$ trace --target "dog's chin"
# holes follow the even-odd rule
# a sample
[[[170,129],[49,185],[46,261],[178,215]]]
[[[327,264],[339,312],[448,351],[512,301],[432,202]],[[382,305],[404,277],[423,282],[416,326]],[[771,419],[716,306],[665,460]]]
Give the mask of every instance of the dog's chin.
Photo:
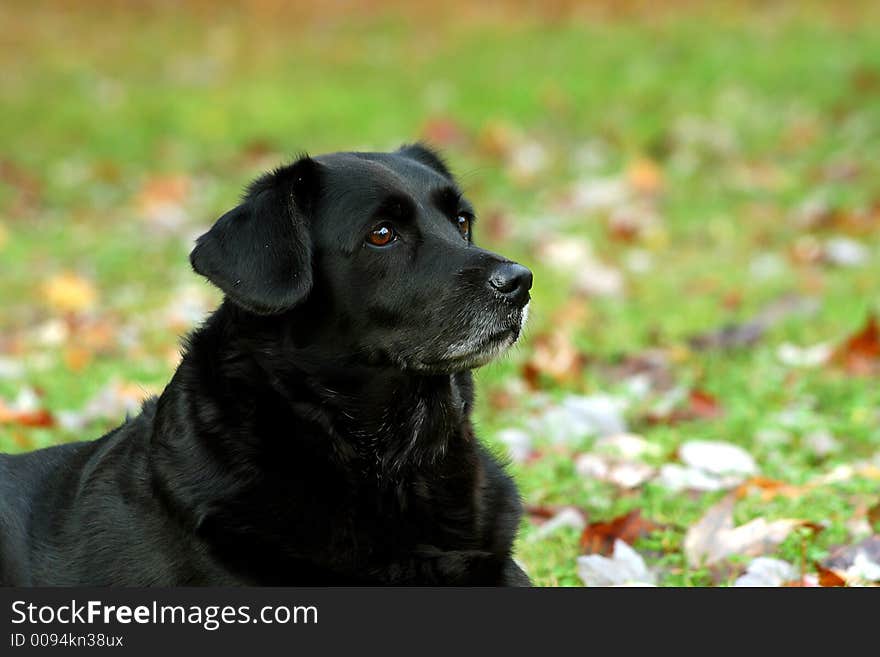
[[[528,316],[528,304],[522,310],[518,310],[507,318],[509,327],[485,331],[481,334],[472,335],[468,339],[449,345],[444,353],[435,360],[426,359],[415,363],[413,369],[433,373],[451,373],[478,368],[487,364],[508,350],[520,337]]]

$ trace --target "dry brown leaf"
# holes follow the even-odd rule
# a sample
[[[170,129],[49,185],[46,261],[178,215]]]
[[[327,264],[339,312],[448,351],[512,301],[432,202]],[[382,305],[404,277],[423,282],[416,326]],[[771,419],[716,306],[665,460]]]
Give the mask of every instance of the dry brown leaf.
[[[498,159],[502,159],[506,158],[513,148],[516,141],[516,132],[509,124],[499,121],[489,121],[482,128],[477,137],[477,144],[481,152],[490,157]]]
[[[179,175],[158,176],[148,179],[143,185],[137,196],[137,205],[148,217],[152,215],[155,209],[169,204],[178,205],[184,202],[191,189],[191,181],[187,176]]]
[[[615,541],[619,539],[631,545],[635,540],[663,527],[660,525],[642,517],[640,510],[636,509],[627,514],[620,516],[609,521],[589,524],[583,531],[580,540],[580,545],[585,554],[600,554],[608,556],[613,553]]]
[[[775,480],[762,476],[756,476],[747,480],[741,485],[741,489],[756,488],[760,490],[761,500],[768,501],[776,497],[785,497],[791,499],[795,499],[800,497],[811,490],[815,486],[810,484],[799,486]]]
[[[542,377],[548,377],[561,384],[570,384],[580,379],[586,360],[586,356],[575,347],[566,333],[562,332],[557,332],[536,336],[533,341],[532,356],[523,366],[522,376],[532,389],[540,389]]]
[[[723,407],[717,398],[709,393],[699,389],[692,389],[683,403],[667,412],[652,411],[647,414],[646,419],[650,424],[664,424],[671,425],[686,421],[717,419],[723,415]]]
[[[19,410],[9,407],[0,400],[0,425],[9,424],[31,427],[51,427],[55,425],[55,419],[49,411],[44,409],[26,410]]]
[[[686,532],[684,547],[688,562],[693,567],[713,564],[734,555],[761,556],[772,551],[797,527],[805,525],[805,521],[797,519],[781,519],[769,521],[763,518],[758,518],[738,527],[734,527],[733,512],[739,493],[735,491],[724,498],[705,513],[702,518]]]
[[[78,372],[86,368],[91,362],[93,355],[91,351],[81,346],[70,346],[63,351],[63,360],[66,367],[71,371]]]
[[[869,508],[867,512],[867,519],[871,526],[876,530],[880,531],[880,501],[878,503]]]
[[[863,376],[880,373],[880,329],[876,316],[872,314],[867,317],[866,325],[857,333],[850,337],[833,352],[831,362],[841,367],[849,374]]]
[[[420,131],[422,139],[431,144],[438,147],[447,147],[454,144],[460,143],[465,140],[466,133],[463,127],[454,119],[450,117],[440,116],[435,116],[427,120],[423,125]]]
[[[540,389],[541,379],[545,377],[562,384],[571,384],[579,381],[587,361],[586,355],[575,347],[572,336],[583,324],[589,312],[587,305],[582,300],[574,299],[565,304],[554,313],[552,320],[553,331],[535,335],[532,344],[532,357],[523,365],[522,375],[527,384],[533,389]]]
[[[847,584],[846,579],[833,569],[827,568],[816,562],[814,565],[816,569],[820,586],[825,587],[845,587]]]

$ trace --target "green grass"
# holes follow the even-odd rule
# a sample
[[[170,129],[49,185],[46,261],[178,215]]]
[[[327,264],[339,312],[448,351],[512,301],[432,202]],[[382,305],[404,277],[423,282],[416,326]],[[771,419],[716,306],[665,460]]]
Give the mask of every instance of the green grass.
[[[717,395],[726,412],[720,419],[652,427],[632,416],[633,429],[661,447],[665,463],[685,439],[702,438],[731,441],[750,450],[766,476],[795,484],[880,451],[880,389],[875,378],[850,377],[832,368],[792,370],[775,357],[779,343],[841,342],[880,304],[880,226],[856,238],[870,250],[868,263],[850,268],[792,262],[789,253],[806,234],[823,240],[841,229],[805,231],[792,218],[803,201],[821,194],[833,208],[848,213],[880,202],[880,24],[867,14],[840,21],[817,12],[766,17],[737,11],[730,17],[678,14],[661,21],[522,20],[461,26],[441,20],[430,33],[391,15],[364,20],[338,19],[300,30],[280,20],[223,11],[209,21],[187,12],[84,10],[74,13],[15,4],[0,9],[6,33],[0,43],[0,164],[0,337],[0,347],[25,361],[23,379],[0,379],[0,398],[11,399],[24,384],[40,389],[49,409],[78,409],[113,378],[162,389],[174,369],[167,352],[175,347],[179,331],[152,318],[183,283],[197,283],[186,261],[189,237],[233,205],[243,185],[259,171],[301,151],[390,148],[419,136],[429,117],[451,118],[468,137],[445,147],[448,158],[484,217],[499,211],[513,227],[511,237],[481,242],[529,265],[535,272],[531,325],[525,340],[511,355],[479,372],[478,428],[488,442],[500,428],[523,425],[528,412],[523,394],[505,408],[489,401],[520,375],[536,335],[552,330],[558,309],[573,302],[570,274],[551,270],[539,257],[541,242],[552,235],[589,240],[600,259],[625,271],[626,295],[592,300],[572,339],[597,363],[657,346],[679,353],[673,375]],[[529,504],[578,505],[595,521],[635,509],[669,528],[636,543],[664,573],[665,585],[704,585],[715,581],[709,571],[687,569],[681,548],[684,532],[720,495],[672,493],[653,483],[627,494],[574,473],[574,446],[512,468]],[[588,173],[576,160],[584,145],[599,143],[606,154],[590,176],[618,176],[637,158],[650,158],[662,171],[663,183],[656,209],[663,221],[656,238],[634,245],[613,241],[605,228],[605,213],[559,209],[560,198]],[[61,271],[80,272],[97,286],[99,312],[141,329],[137,350],[112,345],[77,372],[65,366],[62,348],[36,345],[33,328],[59,315],[41,296],[44,280]],[[877,500],[877,481],[857,477],[795,499],[747,497],[737,505],[737,519],[799,517],[829,525],[817,536],[789,538],[777,554],[797,563],[805,540],[812,561],[848,538],[846,526],[858,506]],[[688,336],[754,315],[764,305],[791,290],[820,300],[817,314],[783,321],[753,348],[696,353],[683,349]],[[577,533],[566,529],[543,541],[530,540],[535,527],[525,521],[517,552],[538,584],[576,585]],[[140,218],[135,198],[146,181],[163,174],[183,175],[192,181],[183,228],[162,232]],[[505,127],[545,146],[550,164],[529,181],[519,181],[485,147],[486,135]],[[0,425],[0,449],[15,451],[78,437],[58,430]],[[778,425],[778,413],[794,404],[806,408],[787,445],[772,448],[754,439],[759,430]],[[675,132],[688,116],[707,124],[712,138],[730,139],[729,149],[705,144],[684,149]],[[549,385],[547,393],[614,391],[616,384],[588,365],[581,379],[565,386]],[[816,427],[831,430],[842,449],[825,459],[813,458],[800,439]],[[765,280],[749,275],[749,265],[761,253],[777,254],[782,270]],[[624,261],[636,247],[650,255],[655,265],[647,274],[626,273]],[[853,175],[834,177],[826,169],[849,166]],[[111,422],[90,427],[96,437]]]

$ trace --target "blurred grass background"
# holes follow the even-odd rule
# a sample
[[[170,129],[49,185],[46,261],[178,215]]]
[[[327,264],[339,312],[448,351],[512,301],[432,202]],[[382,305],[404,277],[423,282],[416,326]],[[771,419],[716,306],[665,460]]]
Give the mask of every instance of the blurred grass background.
[[[853,376],[832,368],[792,369],[777,357],[780,344],[838,343],[859,328],[878,301],[880,197],[880,12],[876,3],[671,2],[660,8],[639,2],[354,3],[306,4],[254,1],[237,4],[202,2],[4,2],[0,16],[0,398],[48,410],[51,422],[0,422],[0,450],[16,451],[96,436],[122,419],[126,401],[161,389],[174,370],[178,340],[218,299],[187,267],[191,240],[233,204],[247,180],[302,151],[385,150],[422,137],[442,148],[482,216],[476,232],[481,243],[530,265],[536,274],[530,331],[515,354],[480,371],[478,425],[486,440],[531,413],[530,399],[618,390],[599,366],[660,347],[676,382],[707,391],[725,407],[722,417],[656,425],[630,416],[630,428],[661,447],[667,460],[688,437],[715,437],[747,447],[768,477],[795,482],[880,451],[877,375]],[[717,496],[674,493],[652,483],[629,491],[577,475],[572,456],[591,444],[546,445],[536,436],[537,457],[512,466],[530,506],[578,506],[593,520],[636,509],[673,527],[643,539],[669,584],[705,584],[718,580],[710,571],[686,567],[681,552],[682,533]],[[857,477],[796,499],[744,500],[737,517],[793,515],[827,523],[829,528],[808,545],[814,560],[847,535],[847,524],[877,490],[876,480]],[[687,337],[752,317],[770,302],[793,292],[818,303],[814,315],[787,317],[749,348],[694,351]],[[531,541],[536,525],[526,520],[519,555],[539,584],[574,584],[578,542],[574,529]],[[785,413],[799,415],[784,445],[755,439]],[[803,437],[818,429],[833,433],[839,448],[821,455],[804,448]],[[557,340],[564,325],[561,368],[534,357],[536,344]],[[829,243],[840,238],[860,257],[835,257]],[[781,555],[798,555],[801,543],[784,543]],[[593,264],[586,274],[578,263],[585,253]]]

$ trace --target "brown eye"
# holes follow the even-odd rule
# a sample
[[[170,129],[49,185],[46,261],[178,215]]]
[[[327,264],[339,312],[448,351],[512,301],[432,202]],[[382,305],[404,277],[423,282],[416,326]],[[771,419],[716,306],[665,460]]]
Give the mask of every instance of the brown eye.
[[[470,232],[470,218],[465,214],[459,214],[456,218],[457,227],[461,235],[466,239],[468,239]]]
[[[374,227],[367,236],[367,241],[374,246],[385,246],[393,242],[398,237],[392,226],[388,223],[383,223]]]

